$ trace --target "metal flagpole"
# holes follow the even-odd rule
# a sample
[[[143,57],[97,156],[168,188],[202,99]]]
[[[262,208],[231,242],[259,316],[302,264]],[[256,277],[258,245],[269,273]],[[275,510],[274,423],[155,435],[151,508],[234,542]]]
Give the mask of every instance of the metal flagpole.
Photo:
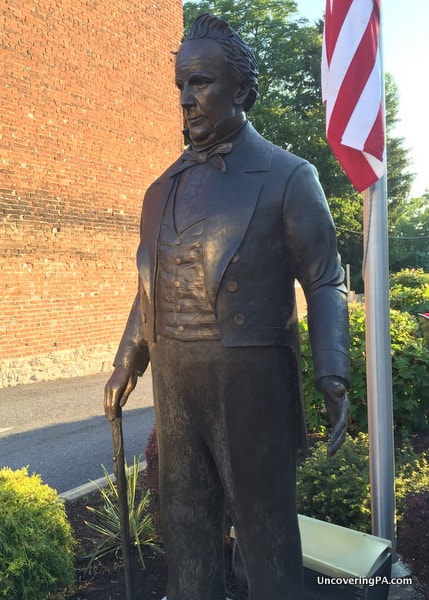
[[[391,540],[393,558],[395,554],[396,539],[395,524],[394,459],[392,377],[390,346],[390,316],[389,295],[387,199],[386,175],[364,192],[364,261],[363,270],[365,289],[366,338],[367,391],[368,414],[372,528],[372,534]]]
[[[365,298],[366,332],[367,399],[368,411],[369,453],[371,496],[372,534],[392,541],[392,558],[396,561],[395,486],[395,467],[393,425],[393,406],[390,324],[389,280],[388,223],[387,194],[387,179],[385,173],[378,181],[363,193],[364,233],[364,246],[363,271]],[[385,115],[384,75],[381,19],[379,38],[383,113]]]

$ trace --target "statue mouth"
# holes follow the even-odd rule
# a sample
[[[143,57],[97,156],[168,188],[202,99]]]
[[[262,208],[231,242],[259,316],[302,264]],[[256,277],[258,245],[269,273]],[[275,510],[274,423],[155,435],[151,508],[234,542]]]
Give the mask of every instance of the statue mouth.
[[[187,116],[186,119],[187,124],[191,126],[194,126],[200,124],[204,118],[202,115],[196,115],[198,116],[193,116],[191,117]]]

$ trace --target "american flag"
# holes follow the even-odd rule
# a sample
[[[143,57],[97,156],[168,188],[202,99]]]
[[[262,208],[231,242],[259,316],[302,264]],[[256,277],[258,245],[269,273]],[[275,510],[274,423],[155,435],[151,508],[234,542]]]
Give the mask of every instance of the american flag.
[[[360,192],[374,184],[385,173],[385,141],[383,107],[383,89],[384,85],[379,46],[380,20],[380,0],[326,0],[326,8],[322,60],[322,96],[326,106],[326,133],[328,142],[354,187]]]

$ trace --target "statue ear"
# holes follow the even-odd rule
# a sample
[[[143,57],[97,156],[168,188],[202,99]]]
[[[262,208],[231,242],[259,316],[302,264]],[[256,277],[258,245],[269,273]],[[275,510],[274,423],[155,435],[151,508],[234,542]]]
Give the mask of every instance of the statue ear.
[[[234,100],[234,104],[237,106],[242,106],[245,102],[250,90],[249,86],[246,85],[242,83],[240,83],[237,88],[235,92],[233,100]]]

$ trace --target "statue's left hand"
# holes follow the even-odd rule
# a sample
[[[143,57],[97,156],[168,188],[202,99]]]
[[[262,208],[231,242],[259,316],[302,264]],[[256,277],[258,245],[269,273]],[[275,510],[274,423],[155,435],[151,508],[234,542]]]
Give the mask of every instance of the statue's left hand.
[[[329,376],[321,378],[317,383],[317,389],[323,394],[325,404],[332,429],[328,446],[328,456],[332,456],[340,447],[344,441],[346,435],[349,418],[349,409],[350,405],[345,384],[340,378]]]

